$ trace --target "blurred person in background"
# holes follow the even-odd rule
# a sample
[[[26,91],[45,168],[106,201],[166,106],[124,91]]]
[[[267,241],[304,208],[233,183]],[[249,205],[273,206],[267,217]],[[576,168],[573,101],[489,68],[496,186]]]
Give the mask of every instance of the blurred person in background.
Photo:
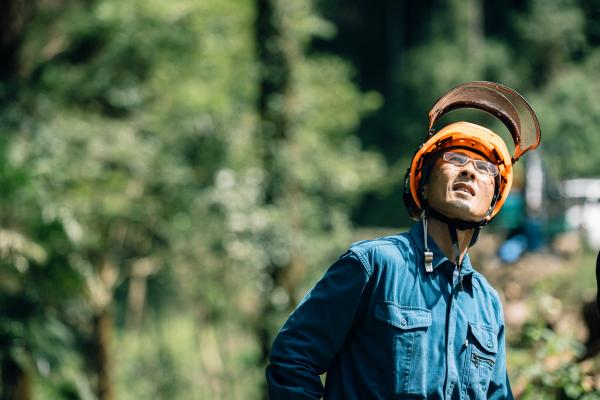
[[[308,292],[274,340],[266,373],[270,399],[435,399],[513,399],[506,370],[505,331],[502,307],[498,294],[471,264],[467,251],[476,242],[479,230],[497,214],[507,197],[512,184],[512,165],[519,157],[539,144],[540,132],[536,116],[522,97],[508,87],[488,82],[469,82],[455,88],[438,100],[430,112],[429,133],[415,154],[406,175],[404,201],[410,215],[418,222],[407,232],[374,240],[357,242],[331,266],[315,286]],[[485,111],[499,118],[511,133],[515,146],[512,157],[501,137],[485,127],[464,121],[450,124],[435,132],[432,125],[445,114],[457,108],[473,108]],[[523,115],[532,122],[529,138],[524,137]],[[320,375],[327,373],[324,387]]]

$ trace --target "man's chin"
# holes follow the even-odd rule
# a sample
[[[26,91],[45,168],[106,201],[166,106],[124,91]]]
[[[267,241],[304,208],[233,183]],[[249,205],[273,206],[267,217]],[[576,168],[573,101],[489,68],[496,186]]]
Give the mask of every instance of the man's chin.
[[[444,207],[440,207],[439,210],[442,214],[450,218],[455,219],[466,221],[477,222],[482,220],[484,216],[475,215],[472,210],[472,205],[470,202],[461,200],[460,199],[456,199],[447,203]]]

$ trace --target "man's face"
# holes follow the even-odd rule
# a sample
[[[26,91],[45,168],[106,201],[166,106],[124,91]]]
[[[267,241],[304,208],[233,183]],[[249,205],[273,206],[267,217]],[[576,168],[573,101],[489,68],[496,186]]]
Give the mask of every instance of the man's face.
[[[441,156],[432,167],[429,181],[425,186],[425,195],[430,206],[447,217],[469,221],[480,221],[485,217],[494,195],[494,177],[477,170],[471,160],[461,167],[445,161]],[[457,149],[452,152],[463,154],[474,160],[478,159],[488,161],[484,157],[467,150]]]

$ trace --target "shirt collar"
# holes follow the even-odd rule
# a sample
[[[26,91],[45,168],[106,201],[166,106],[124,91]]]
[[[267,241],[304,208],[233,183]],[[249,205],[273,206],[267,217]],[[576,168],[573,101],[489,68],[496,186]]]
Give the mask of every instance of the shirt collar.
[[[445,262],[447,261],[453,264],[455,263],[448,259],[441,250],[435,241],[428,235],[428,239],[427,240],[429,249],[433,254],[433,260],[432,265],[434,270]],[[416,244],[419,253],[423,254],[424,248],[424,244],[423,225],[421,221],[419,221],[412,226],[409,233]],[[464,276],[470,275],[474,272],[474,268],[472,267],[468,253],[463,257],[461,272]]]

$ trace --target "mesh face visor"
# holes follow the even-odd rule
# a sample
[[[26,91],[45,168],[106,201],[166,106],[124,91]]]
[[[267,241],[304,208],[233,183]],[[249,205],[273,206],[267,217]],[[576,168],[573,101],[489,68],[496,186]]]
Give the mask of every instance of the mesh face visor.
[[[534,149],[539,145],[541,138],[541,133],[538,119],[531,107],[523,97],[513,90],[505,86],[496,83],[481,81],[475,81],[462,84],[449,91],[437,101],[429,113],[429,137],[433,136],[432,128],[436,121],[451,111],[463,108],[470,108],[482,110],[498,118],[507,128],[515,144],[512,162],[516,162],[526,152]]]

